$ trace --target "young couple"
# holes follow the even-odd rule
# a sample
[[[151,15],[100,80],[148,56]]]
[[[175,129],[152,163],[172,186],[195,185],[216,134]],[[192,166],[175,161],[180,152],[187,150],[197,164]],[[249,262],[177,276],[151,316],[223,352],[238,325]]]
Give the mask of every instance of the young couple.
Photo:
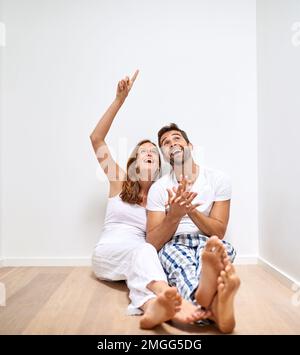
[[[126,77],[118,83],[116,98],[100,120],[90,136],[91,141],[98,160],[110,183],[110,188],[106,215],[102,233],[93,255],[93,269],[99,279],[112,281],[125,280],[129,289],[130,304],[128,308],[128,314],[142,314],[140,326],[145,329],[150,329],[166,321],[173,320],[183,323],[190,323],[208,320],[213,321],[222,333],[232,332],[235,326],[234,309],[234,298],[240,282],[232,263],[236,252],[228,242],[223,241],[229,218],[231,187],[229,180],[223,173],[202,167],[194,162],[191,152],[193,147],[184,131],[174,124],[162,128],[158,133],[158,143],[163,157],[171,166],[171,172],[161,177],[161,161],[158,147],[148,139],[138,143],[128,160],[126,173],[114,160],[105,141],[106,136],[117,113],[124,102],[138,75],[137,70],[132,78]]]

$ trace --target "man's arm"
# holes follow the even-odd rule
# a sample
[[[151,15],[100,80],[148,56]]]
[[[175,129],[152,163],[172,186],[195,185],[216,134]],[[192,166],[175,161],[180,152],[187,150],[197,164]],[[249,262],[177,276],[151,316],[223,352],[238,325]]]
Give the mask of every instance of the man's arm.
[[[188,213],[189,216],[194,223],[205,235],[210,236],[215,235],[222,239],[224,238],[228,223],[229,219],[230,209],[230,199],[225,201],[215,201],[210,213],[209,216],[206,216],[202,213],[195,209],[192,212]]]
[[[166,215],[164,212],[151,211],[147,211],[147,230],[146,241],[154,246],[159,251],[163,246],[166,243],[171,239],[177,229],[179,223],[181,218],[175,217],[169,214]]]
[[[169,211],[166,215],[165,212],[157,211],[147,211],[147,230],[146,241],[153,245],[159,251],[163,246],[166,243],[171,239],[175,232],[183,216],[191,212],[197,208],[199,204],[192,205],[193,200],[197,195],[197,193],[190,192],[186,192],[186,180],[182,180],[182,183],[178,187],[175,197],[171,190],[167,188],[169,200],[168,205],[170,206]]]

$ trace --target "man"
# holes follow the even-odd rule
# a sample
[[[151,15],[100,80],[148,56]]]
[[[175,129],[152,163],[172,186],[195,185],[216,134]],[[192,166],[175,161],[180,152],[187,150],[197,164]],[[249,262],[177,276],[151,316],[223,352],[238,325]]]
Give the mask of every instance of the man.
[[[163,267],[168,277],[169,284],[176,286],[180,293],[185,299],[193,301],[206,308],[211,308],[215,315],[215,321],[223,323],[222,328],[231,331],[235,324],[233,314],[233,298],[239,285],[239,280],[230,261],[234,260],[236,253],[232,246],[227,242],[223,241],[229,219],[231,192],[231,185],[227,176],[220,172],[198,166],[194,161],[191,152],[193,147],[188,138],[187,134],[174,123],[162,128],[158,133],[158,142],[165,160],[169,162],[172,168],[170,174],[165,175],[151,186],[147,200],[147,241],[156,247]],[[224,320],[217,310],[219,309],[217,291],[227,289],[226,297],[222,296],[223,301],[228,295],[231,304],[222,305],[230,316]]]

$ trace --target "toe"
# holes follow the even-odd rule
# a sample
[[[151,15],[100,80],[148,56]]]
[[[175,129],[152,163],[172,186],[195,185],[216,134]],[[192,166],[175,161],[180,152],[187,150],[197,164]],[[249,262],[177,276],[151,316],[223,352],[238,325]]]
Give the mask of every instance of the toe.
[[[175,302],[179,305],[183,304],[182,303],[182,298],[179,294],[177,298],[176,296]]]
[[[218,243],[218,244],[215,249],[215,253],[219,256],[221,257],[223,253],[224,249],[222,243]]]
[[[223,269],[220,273],[220,275],[221,277],[226,276],[226,273]]]
[[[219,240],[218,236],[214,235],[210,237],[209,240],[219,241],[217,240]]]
[[[213,236],[211,237],[207,240],[207,241],[205,245],[205,248],[203,248],[207,251],[211,251],[215,246],[218,240],[220,240],[217,238],[219,237]]]
[[[221,275],[222,281],[221,283],[226,283],[228,278],[227,273],[223,272],[225,273]]]
[[[232,263],[231,266],[231,267],[228,273],[230,274],[228,275],[232,275],[235,274],[235,269]]]
[[[222,292],[223,291],[225,286],[224,283],[220,283],[218,286],[218,292]]]
[[[175,298],[177,298],[175,299],[179,301],[180,300],[181,302],[182,298],[181,295],[178,293],[177,293]]]
[[[226,267],[230,261],[228,257],[225,257],[223,260],[223,262],[225,266]]]
[[[168,289],[165,292],[165,297],[171,300],[171,299],[175,299],[177,295],[177,289],[174,287],[172,287]]]
[[[228,263],[225,268],[225,272],[228,273],[230,273],[231,269],[231,265],[232,264]]]

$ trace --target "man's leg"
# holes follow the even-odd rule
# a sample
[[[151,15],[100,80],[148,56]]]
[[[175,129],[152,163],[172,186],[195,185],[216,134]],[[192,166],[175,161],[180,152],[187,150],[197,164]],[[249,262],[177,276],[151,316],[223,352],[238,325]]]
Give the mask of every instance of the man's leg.
[[[185,319],[189,318],[189,323],[205,320],[210,316],[210,311],[203,311],[195,304],[193,296],[198,285],[197,266],[197,261],[195,257],[196,253],[196,247],[193,247],[193,243],[196,246],[198,242],[190,236],[183,235],[176,237],[166,244],[159,252],[159,257],[165,272],[168,278],[169,285],[174,286],[178,289],[179,294],[183,297],[180,311],[176,313],[173,320],[181,322]],[[190,314],[195,314],[192,320]]]
[[[218,282],[217,293],[213,300],[211,307],[212,315],[213,316],[209,318],[214,321],[221,332],[226,333],[231,333],[235,327],[234,304],[234,299],[238,289],[240,285],[240,280],[237,275],[234,267],[228,259],[225,263],[225,270],[221,271],[220,275],[217,281]]]
[[[193,295],[198,285],[197,265],[198,261],[196,258],[196,251],[197,245],[190,235],[184,236],[177,236],[163,246],[159,253],[159,258],[168,279],[169,285],[177,287],[178,291],[183,298],[189,301],[194,301]]]
[[[195,293],[195,298],[198,304],[206,308],[210,306],[213,299],[217,291],[217,279],[221,272],[224,268],[223,260],[225,256],[225,250],[224,245],[218,237],[214,236],[207,238],[200,236],[199,239],[199,245],[197,249],[197,257],[199,261],[198,265],[197,274],[199,274],[199,284]]]

